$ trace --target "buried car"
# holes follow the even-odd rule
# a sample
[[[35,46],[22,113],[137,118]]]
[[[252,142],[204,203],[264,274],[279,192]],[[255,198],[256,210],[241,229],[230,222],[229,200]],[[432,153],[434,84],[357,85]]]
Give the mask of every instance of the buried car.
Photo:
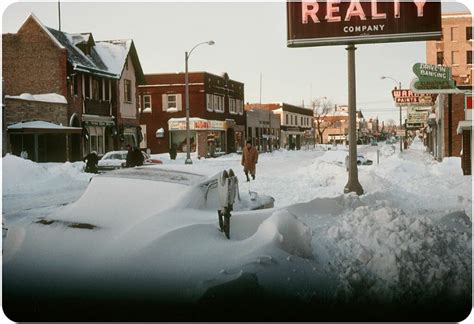
[[[122,151],[112,151],[107,153],[99,160],[98,165],[98,171],[108,171],[117,169],[124,168],[126,164],[127,153],[126,149]],[[157,159],[153,159],[145,152],[141,151],[144,158],[144,165],[153,164],[162,164],[162,161]]]
[[[221,246],[226,240],[224,234],[219,232],[217,211],[219,207],[218,188],[219,174],[212,176],[180,170],[179,166],[151,165],[146,166],[116,170],[93,177],[81,198],[49,215],[35,220],[26,226],[12,226],[8,229],[3,250],[3,282],[4,302],[10,313],[31,314],[28,307],[41,313],[43,308],[34,305],[39,301],[47,306],[69,301],[73,298],[84,298],[78,300],[93,300],[99,296],[107,300],[120,293],[128,297],[131,290],[146,295],[147,291],[168,296],[177,290],[169,285],[170,277],[175,279],[175,285],[183,284],[185,293],[189,284],[183,276],[183,272],[193,278],[202,274],[197,270],[192,271],[178,266],[174,269],[173,264],[185,260],[197,264],[202,261],[189,254],[189,245],[175,254],[166,246],[180,246],[185,238],[194,237],[193,245],[212,256],[212,242],[219,242]],[[242,213],[257,213],[256,217],[265,210],[249,211],[273,207],[274,200],[271,196],[255,195],[251,197],[249,192],[237,192],[232,217],[238,218]],[[173,277],[178,267],[181,272],[178,278]],[[139,271],[150,271],[139,276]],[[168,260],[168,265],[163,264],[163,260]]]

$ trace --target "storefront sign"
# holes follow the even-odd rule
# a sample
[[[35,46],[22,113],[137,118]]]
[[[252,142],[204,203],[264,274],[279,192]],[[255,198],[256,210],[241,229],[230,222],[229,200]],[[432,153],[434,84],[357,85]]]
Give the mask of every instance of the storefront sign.
[[[407,90],[401,89],[402,90],[396,89],[392,91],[392,96],[397,106],[413,105],[416,106],[431,106],[434,104],[437,95],[433,94],[415,93],[410,90],[406,89]]]
[[[411,111],[413,112],[408,112],[407,117],[407,123],[410,124],[416,124],[428,122],[427,121],[429,113],[425,111]]]
[[[425,40],[439,40],[441,36],[441,6],[439,1],[379,1],[375,0],[367,1],[358,0],[344,1],[335,0],[327,1],[304,0],[296,2],[288,0],[287,5],[287,47],[321,46],[332,45],[342,45],[362,43],[374,43]]]
[[[444,66],[421,63],[416,63],[412,69],[417,77],[418,78],[414,79],[411,85],[411,89],[415,92],[420,93],[420,92],[427,93],[456,93],[460,92],[456,87],[454,80],[452,79],[452,75],[451,68]]]
[[[204,120],[190,120],[189,126],[190,130],[226,130],[226,121]],[[172,121],[171,119],[168,123],[169,130],[172,131],[182,130],[186,130],[186,120]]]

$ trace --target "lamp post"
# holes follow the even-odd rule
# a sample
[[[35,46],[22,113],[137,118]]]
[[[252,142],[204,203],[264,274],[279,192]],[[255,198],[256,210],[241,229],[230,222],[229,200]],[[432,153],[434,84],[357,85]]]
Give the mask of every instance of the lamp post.
[[[383,80],[386,79],[390,79],[394,81],[398,87],[399,90],[401,90],[401,82],[400,82],[393,78],[388,76],[381,76],[382,81]],[[402,107],[400,104],[399,109],[400,127],[402,130]],[[402,144],[402,140],[401,137],[399,141],[400,143],[400,152],[404,151],[403,150]]]
[[[216,43],[215,42],[211,40],[212,41],[203,42],[199,43],[192,48],[189,52],[185,51],[185,95],[186,117],[186,141],[187,153],[186,157],[185,164],[192,164],[192,162],[190,154],[190,138],[189,117],[189,113],[190,115],[189,109],[189,88],[188,65],[188,61],[191,54],[194,49],[200,45],[206,44],[210,45],[214,45]]]

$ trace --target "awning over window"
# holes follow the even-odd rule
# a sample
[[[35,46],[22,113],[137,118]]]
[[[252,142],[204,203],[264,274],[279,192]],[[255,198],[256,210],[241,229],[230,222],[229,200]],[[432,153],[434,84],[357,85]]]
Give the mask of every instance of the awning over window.
[[[10,133],[35,134],[33,133],[42,134],[79,134],[82,132],[82,128],[78,127],[68,127],[44,121],[32,121],[30,122],[22,122],[11,125],[7,127],[7,131]]]
[[[472,127],[472,120],[468,120],[466,121],[460,121],[457,128],[457,134],[461,134],[463,130],[470,130]]]

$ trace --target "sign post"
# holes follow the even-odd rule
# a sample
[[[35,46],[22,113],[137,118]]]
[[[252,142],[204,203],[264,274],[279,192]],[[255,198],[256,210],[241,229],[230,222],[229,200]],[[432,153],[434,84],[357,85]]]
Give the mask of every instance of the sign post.
[[[373,0],[369,2],[359,0],[343,1],[328,1],[306,0],[297,1],[287,0],[287,47],[303,47],[337,45],[346,45],[348,60],[349,148],[349,178],[343,192],[355,192],[359,195],[364,193],[358,179],[357,164],[356,111],[355,44],[437,40],[441,39],[441,5],[439,1],[409,1],[405,2],[399,1],[392,2]]]

